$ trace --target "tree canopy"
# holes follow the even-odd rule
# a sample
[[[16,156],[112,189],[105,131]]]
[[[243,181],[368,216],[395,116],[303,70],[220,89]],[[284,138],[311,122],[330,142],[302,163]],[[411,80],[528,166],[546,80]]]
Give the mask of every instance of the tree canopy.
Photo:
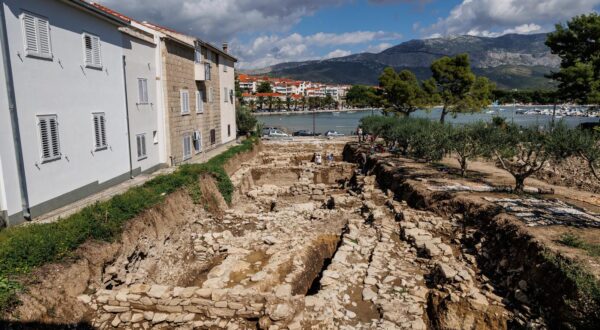
[[[428,100],[427,94],[422,87],[414,73],[408,70],[404,70],[397,72],[392,68],[388,66],[383,72],[379,79],[380,86],[383,90],[383,106],[385,111],[405,116],[409,116],[413,112],[426,105]]]
[[[261,82],[257,88],[257,93],[272,93],[272,88],[270,83],[266,81],[262,82]]]
[[[355,107],[372,107],[377,105],[378,99],[376,88],[362,85],[353,85],[346,94],[346,101],[348,105]]]
[[[561,24],[556,24],[556,31],[548,34],[546,45],[550,48],[552,53],[558,55],[561,59],[560,71],[551,73],[549,77],[559,82],[559,92],[565,99],[582,104],[600,104],[600,15],[595,13],[573,17],[565,26]]]
[[[429,90],[431,103],[434,104],[438,101],[442,103],[442,111],[440,122],[444,123],[446,115],[449,113],[454,114],[468,112],[477,112],[488,106],[492,103],[491,99],[494,86],[486,77],[476,77],[471,70],[469,58],[467,54],[461,54],[454,57],[443,57],[437,60],[431,65],[431,69],[433,76],[433,80],[426,82],[425,86]]]

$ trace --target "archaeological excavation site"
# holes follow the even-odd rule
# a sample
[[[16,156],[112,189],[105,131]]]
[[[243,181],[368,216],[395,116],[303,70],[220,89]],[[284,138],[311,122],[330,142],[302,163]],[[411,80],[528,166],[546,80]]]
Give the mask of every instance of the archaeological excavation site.
[[[301,138],[288,141],[263,141],[252,150],[230,159],[225,167],[235,188],[229,204],[220,195],[217,182],[210,176],[200,177],[200,200],[185,188],[167,195],[162,203],[129,220],[120,237],[112,242],[87,241],[68,258],[33,270],[28,288],[19,294],[19,303],[0,327],[21,329],[285,329],[600,329],[600,295],[598,283],[599,259],[556,241],[568,232],[599,241],[600,217],[580,203],[554,196],[529,195],[518,196],[496,191],[484,180],[463,179],[437,167],[385,153],[370,154],[368,147],[342,139]],[[334,161],[315,164],[313,154],[334,155]]]

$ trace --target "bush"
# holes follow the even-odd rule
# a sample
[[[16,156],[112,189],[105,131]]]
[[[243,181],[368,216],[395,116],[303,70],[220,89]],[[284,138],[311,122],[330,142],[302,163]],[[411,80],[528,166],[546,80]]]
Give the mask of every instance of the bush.
[[[183,165],[172,174],[158,176],[141,186],[133,188],[104,202],[98,202],[65,219],[53,223],[11,227],[0,232],[0,312],[14,305],[14,295],[17,289],[14,285],[8,285],[14,276],[28,273],[34,268],[50,262],[57,261],[69,256],[72,251],[89,239],[112,241],[119,237],[126,222],[148,209],[164,200],[165,196],[189,185],[198,185],[199,177],[204,173],[215,177],[220,192],[227,203],[231,203],[234,188],[224,168],[225,163],[235,155],[252,149],[256,139],[245,140],[241,145],[231,148],[203,164]]]

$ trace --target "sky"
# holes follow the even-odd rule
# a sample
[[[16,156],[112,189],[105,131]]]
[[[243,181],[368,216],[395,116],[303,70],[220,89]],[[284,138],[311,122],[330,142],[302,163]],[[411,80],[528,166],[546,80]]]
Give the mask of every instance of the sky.
[[[324,59],[365,52],[377,53],[402,42],[414,39],[433,38],[464,34],[489,37],[512,33],[528,34],[552,31],[555,23],[565,23],[573,16],[600,10],[600,0],[94,0],[100,3],[141,21],[153,22],[205,40],[217,45],[227,42],[233,55],[239,59],[237,67],[245,69],[265,67],[283,62]]]

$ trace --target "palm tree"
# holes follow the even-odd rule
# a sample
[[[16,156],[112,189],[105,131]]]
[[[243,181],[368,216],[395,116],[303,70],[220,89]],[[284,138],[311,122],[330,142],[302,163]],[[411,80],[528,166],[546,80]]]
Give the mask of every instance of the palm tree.
[[[256,109],[256,103],[254,99],[251,99],[249,102],[249,106],[251,110],[251,111],[255,111]]]
[[[290,110],[292,101],[290,96],[287,96],[285,101],[286,103],[286,107],[288,111]]]
[[[271,112],[273,108],[273,98],[272,96],[268,96],[267,99],[268,106],[269,112]]]
[[[279,97],[278,96],[275,100],[276,108],[277,110],[281,110],[283,107],[283,102],[281,98]]]
[[[259,96],[257,102],[258,100],[258,105],[261,110],[264,108],[265,98],[263,96]]]
[[[302,111],[304,111],[306,106],[306,97],[304,96],[303,95],[301,101],[302,107]]]

